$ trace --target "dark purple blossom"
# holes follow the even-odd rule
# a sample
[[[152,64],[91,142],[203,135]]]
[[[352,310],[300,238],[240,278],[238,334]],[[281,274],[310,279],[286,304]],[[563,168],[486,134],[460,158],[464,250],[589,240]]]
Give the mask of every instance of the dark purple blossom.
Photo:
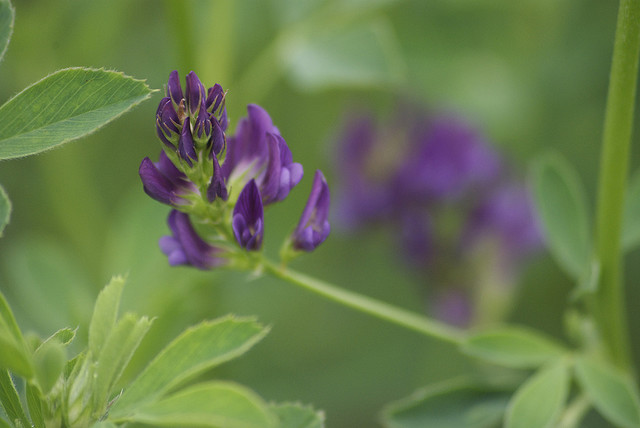
[[[158,137],[170,148],[175,149],[180,133],[180,121],[169,97],[165,97],[160,102],[156,114],[156,128]]]
[[[216,157],[214,157],[213,160],[214,171],[213,172],[212,178],[207,190],[207,199],[212,202],[219,197],[224,201],[227,201],[228,197],[228,191],[222,175],[221,168]]]
[[[195,73],[192,71],[186,75],[186,103],[188,115],[194,118],[198,115],[202,106],[204,106],[206,95],[205,89],[201,82]]]
[[[244,187],[239,196],[233,212],[232,228],[237,241],[240,246],[247,250],[259,250],[262,244],[264,229],[263,225],[264,219],[262,199],[258,188],[253,178]]]
[[[167,156],[164,151],[161,151],[158,163],[154,163],[147,157],[143,159],[139,169],[139,174],[143,183],[144,190],[149,196],[158,201],[172,206],[183,205],[189,203],[181,196],[197,191],[196,187],[187,178],[182,172],[177,169]]]
[[[223,175],[229,183],[244,183],[250,179],[254,179],[262,195],[264,204],[283,200],[294,186],[298,184],[303,174],[302,166],[298,163],[294,163],[290,150],[266,111],[260,107],[252,104],[247,107],[248,117],[240,120],[235,136],[229,138],[226,158],[222,167]]]
[[[170,73],[168,81],[167,90],[167,97],[169,97],[173,103],[174,108],[178,108],[182,101],[184,97],[179,78],[178,72],[175,70]]]
[[[222,257],[224,251],[205,242],[197,233],[192,225],[188,215],[173,209],[168,218],[168,224],[172,232],[172,236],[164,236],[159,241],[160,248],[164,254],[168,256],[168,261],[171,266],[184,265],[190,265],[203,270],[207,270],[212,268],[221,266],[227,263],[226,259]]]
[[[208,89],[207,97],[205,103],[206,110],[212,114],[215,115],[221,114],[223,110],[226,110],[224,101],[225,99],[225,92],[220,84],[215,84],[214,86]]]
[[[328,221],[329,208],[330,204],[330,194],[328,186],[324,176],[321,171],[317,170],[315,174],[309,198],[301,216],[300,220],[292,235],[293,247],[299,250],[312,251],[322,243],[328,236],[330,232],[330,225]]]
[[[193,165],[192,160],[197,160],[198,158],[197,154],[195,150],[195,144],[192,135],[189,123],[188,117],[185,121],[179,140],[178,146],[178,150],[180,157],[186,161],[190,167]]]

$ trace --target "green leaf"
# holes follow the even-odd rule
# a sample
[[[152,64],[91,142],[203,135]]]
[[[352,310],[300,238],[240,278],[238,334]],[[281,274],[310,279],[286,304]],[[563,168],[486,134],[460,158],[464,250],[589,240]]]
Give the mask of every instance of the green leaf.
[[[567,398],[570,379],[570,370],[563,361],[551,366],[541,369],[523,384],[514,395],[509,405],[505,423],[505,428],[554,428],[560,416]]]
[[[3,187],[0,184],[0,237],[2,237],[3,231],[6,226],[9,222],[12,208],[10,200]]]
[[[11,310],[3,294],[0,291],[0,348],[3,352],[0,352],[0,368],[7,368],[11,370],[15,373],[30,378],[33,373],[33,369],[29,354],[21,332],[18,326]]]
[[[366,22],[337,28],[333,25],[305,34],[295,33],[295,37],[290,37],[279,52],[294,82],[302,88],[315,90],[338,86],[379,86],[395,83],[403,79],[404,65],[396,47],[397,41],[388,23],[383,20],[370,20]]]
[[[590,398],[598,411],[613,424],[624,427],[640,427],[640,400],[638,392],[630,376],[626,376],[605,364],[581,356],[576,362],[575,369],[578,381]]]
[[[117,425],[109,421],[101,421],[92,425],[91,428],[117,428]]]
[[[215,366],[232,359],[244,353],[267,334],[268,328],[263,327],[252,319],[233,318],[229,316],[212,321],[206,321],[188,329],[176,338],[166,347],[157,356],[130,385],[110,410],[112,416],[122,416],[141,405],[156,401],[169,390],[183,382]]]
[[[278,428],[323,428],[325,417],[323,412],[315,410],[309,406],[304,406],[299,404],[285,403],[286,404],[271,405],[270,408],[271,412],[277,416],[279,422],[277,425]]]
[[[455,380],[427,387],[417,391],[409,397],[394,403],[387,405],[383,412],[384,426],[391,428],[420,428],[424,427],[437,428],[494,428],[502,419],[510,396],[509,392],[493,387],[484,386],[477,383],[464,380]]]
[[[116,323],[122,292],[125,281],[123,277],[117,276],[112,278],[109,284],[103,288],[97,297],[89,329],[89,349],[94,358],[98,358],[101,350]]]
[[[171,395],[159,401],[146,404],[136,409],[135,413],[126,418],[127,421],[135,421],[157,426],[183,426],[241,428],[262,428],[275,427],[276,419],[261,398],[246,388],[236,384],[224,382],[210,382],[195,385]]]
[[[0,0],[0,60],[2,60],[8,46],[9,41],[13,30],[15,11],[9,0]]]
[[[10,421],[20,421],[24,427],[29,427],[31,424],[28,419],[21,404],[20,399],[16,390],[14,384],[8,371],[0,368],[0,401]]]
[[[550,251],[558,263],[569,275],[578,280],[583,277],[585,270],[590,269],[589,260],[591,249],[588,211],[584,189],[577,173],[567,161],[556,155],[547,155],[535,161],[533,170],[534,188],[534,195],[540,219],[541,219]]]
[[[31,383],[27,383],[26,389],[26,393],[27,405],[29,410],[29,414],[35,428],[46,428],[45,423],[43,412],[43,405],[45,405],[43,402],[42,396],[37,386],[35,386]]]
[[[67,360],[64,347],[58,340],[47,340],[38,348],[34,354],[33,360],[35,372],[35,376],[44,394],[48,393],[55,384],[62,373]]]
[[[468,335],[461,345],[461,351],[467,354],[505,367],[524,368],[535,368],[563,355],[566,351],[560,344],[536,331],[520,327],[509,326],[495,328]]]
[[[116,325],[108,338],[96,363],[95,382],[95,386],[93,390],[94,407],[100,413],[106,409],[110,395],[112,391],[142,339],[148,331],[151,325],[152,321],[145,317],[140,318],[131,314],[126,314]]]
[[[8,423],[8,422],[1,418],[0,419],[0,428],[13,428],[13,426]]]
[[[130,78],[118,72],[79,68],[70,68],[58,71],[27,88],[0,107],[0,159],[16,158],[41,152],[88,134],[94,131],[125,112],[150,96],[151,90],[144,82]]]
[[[62,344],[66,346],[70,344],[74,340],[76,333],[77,329],[66,328],[62,328],[53,334],[47,341],[51,340],[55,340]]]
[[[640,169],[633,174],[629,182],[626,193],[623,220],[621,239],[621,243],[624,250],[630,250],[640,245]]]

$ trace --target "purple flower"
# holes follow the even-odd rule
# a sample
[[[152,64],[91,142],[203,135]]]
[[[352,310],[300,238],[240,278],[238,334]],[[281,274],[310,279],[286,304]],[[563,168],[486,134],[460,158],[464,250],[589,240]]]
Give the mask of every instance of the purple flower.
[[[285,141],[279,134],[267,133],[267,142],[269,149],[269,156],[264,175],[262,177],[262,193],[263,203],[266,204],[284,200],[292,188],[299,183],[303,175],[303,168],[301,164],[292,162],[292,154]]]
[[[158,163],[154,163],[147,157],[143,159],[139,169],[139,174],[143,183],[144,190],[149,196],[158,201],[173,206],[189,204],[182,196],[198,191],[182,172],[177,169],[167,156],[164,151],[161,151]]]
[[[181,123],[169,97],[165,97],[160,102],[156,114],[156,129],[158,137],[169,147],[175,150],[175,148],[179,138]]]
[[[398,135],[391,138],[383,138],[389,133],[376,126],[376,119],[371,114],[361,114],[348,119],[344,132],[338,144],[338,156],[336,160],[339,169],[340,181],[343,185],[338,191],[337,216],[340,225],[348,229],[355,229],[365,224],[389,219],[394,210],[395,193],[391,182],[398,156],[404,157],[403,149],[396,144],[399,140]],[[393,146],[388,145],[392,140]]]
[[[205,89],[201,82],[195,73],[192,71],[186,75],[186,103],[189,116],[196,118],[195,117],[199,114],[201,106],[203,106],[205,102]]]
[[[476,132],[458,118],[442,117],[434,120],[414,138],[414,151],[409,153],[398,175],[398,187],[405,193],[407,198],[429,201],[435,199],[456,198],[487,185],[500,174],[500,165],[498,156]]]
[[[173,104],[174,108],[179,108],[178,107],[183,99],[184,98],[182,89],[180,83],[178,72],[175,70],[170,73],[167,88],[167,95],[171,100]]]
[[[213,164],[214,168],[213,175],[207,190],[207,198],[209,202],[213,202],[216,198],[220,197],[223,201],[227,201],[228,197],[228,191],[221,172],[221,168],[216,157],[213,157]]]
[[[245,183],[250,179],[254,179],[262,195],[264,204],[283,200],[294,186],[298,184],[303,174],[302,165],[293,162],[290,150],[266,111],[260,107],[252,104],[247,107],[248,116],[240,121],[235,135],[228,140],[227,156],[222,166],[223,176],[231,183],[236,182]]]
[[[189,123],[189,119],[187,118],[184,123],[181,134],[179,140],[178,146],[178,150],[180,157],[186,161],[190,167],[193,165],[192,160],[197,160],[198,158],[197,154],[195,150],[195,144],[192,135]]]
[[[540,248],[543,243],[543,236],[535,214],[535,209],[529,191],[525,186],[510,183],[494,189],[479,205],[471,214],[463,242],[469,244],[480,239],[493,236],[499,240],[505,255],[512,259],[520,257]]]
[[[205,101],[205,106],[207,111],[214,115],[222,115],[222,111],[226,112],[225,103],[225,92],[220,84],[215,84],[214,86],[208,89],[207,97]]]
[[[164,236],[159,241],[159,245],[163,253],[168,256],[168,261],[171,266],[182,265],[190,265],[203,270],[206,270],[226,264],[227,260],[222,257],[223,250],[208,244],[196,233],[187,214],[175,210],[171,210],[168,219],[168,224],[172,232],[172,236]]]
[[[293,245],[295,249],[307,251],[312,251],[323,242],[328,236],[330,232],[330,226],[328,219],[330,200],[329,188],[324,176],[320,170],[316,170],[309,198],[301,216],[300,220],[292,235]]]
[[[261,246],[264,232],[263,221],[264,223],[263,206],[260,193],[254,179],[252,179],[244,187],[239,196],[233,212],[232,228],[237,241],[240,246],[247,250],[259,250]]]

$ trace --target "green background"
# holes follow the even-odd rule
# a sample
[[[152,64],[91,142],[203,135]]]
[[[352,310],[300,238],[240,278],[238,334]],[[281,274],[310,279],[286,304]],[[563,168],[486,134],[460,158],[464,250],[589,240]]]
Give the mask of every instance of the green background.
[[[570,159],[585,184],[589,201],[593,205],[605,97],[617,8],[615,2],[563,0],[338,1],[254,0],[224,1],[16,0],[15,31],[0,69],[0,100],[5,101],[28,85],[63,67],[82,66],[120,70],[161,90],[171,70],[195,71],[207,87],[218,81],[226,90],[232,129],[251,101],[266,108],[307,174],[285,202],[269,208],[266,217],[265,251],[273,255],[296,222],[309,191],[313,169],[323,169],[335,196],[339,190],[334,167],[336,139],[346,113],[356,107],[371,106],[384,120],[402,98],[417,101],[435,110],[462,113],[512,161],[513,169],[525,178],[530,160],[550,148]],[[215,370],[211,377],[236,380],[251,387],[268,400],[311,403],[327,412],[327,427],[375,426],[381,406],[429,383],[470,371],[471,365],[449,346],[347,310],[280,281],[227,272],[200,272],[185,268],[169,268],[156,242],[166,232],[167,208],[145,196],[136,171],[144,155],[155,159],[161,147],[155,135],[154,114],[161,92],[154,97],[91,136],[39,155],[0,163],[0,178],[13,203],[13,219],[0,243],[0,283],[23,328],[46,336],[62,326],[81,326],[79,338],[86,340],[88,318],[98,291],[113,274],[129,274],[123,302],[126,310],[158,317],[134,361],[139,363],[192,323],[226,314],[255,315],[273,329],[266,339],[241,359]],[[348,235],[335,227],[329,239],[314,253],[296,262],[293,267],[345,287],[417,311],[422,310],[421,289],[430,285],[399,259],[395,237],[383,229]],[[572,283],[544,253],[527,265],[517,285],[515,308],[510,318],[562,337],[563,314]],[[629,309],[634,337],[640,332],[638,253],[633,252],[628,260]],[[638,148],[632,150],[632,171],[638,166]],[[640,344],[632,341],[637,356]]]

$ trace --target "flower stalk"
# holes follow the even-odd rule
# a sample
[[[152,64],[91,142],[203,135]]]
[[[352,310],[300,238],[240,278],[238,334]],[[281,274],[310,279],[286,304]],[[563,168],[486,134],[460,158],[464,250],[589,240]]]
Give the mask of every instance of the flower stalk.
[[[621,233],[625,191],[627,186],[628,164],[638,68],[638,55],[640,51],[640,0],[621,0],[618,15],[604,125],[601,167],[598,188],[596,227],[596,256],[600,262],[602,275],[599,287],[593,298],[592,305],[601,336],[607,348],[612,362],[625,370],[630,364],[629,344],[623,285],[623,265],[621,245]]]
[[[267,260],[263,260],[264,271],[278,278],[306,289],[335,302],[411,330],[456,345],[461,345],[464,339],[464,334],[462,330],[394,306],[335,286],[320,280],[275,264]]]

